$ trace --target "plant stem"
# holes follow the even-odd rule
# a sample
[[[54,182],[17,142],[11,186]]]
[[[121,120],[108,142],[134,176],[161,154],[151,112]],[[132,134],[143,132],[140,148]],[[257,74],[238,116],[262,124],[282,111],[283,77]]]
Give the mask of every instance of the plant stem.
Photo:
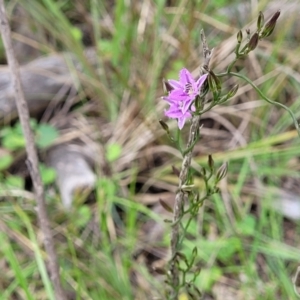
[[[200,124],[200,120],[201,116],[194,116],[192,120],[192,124],[190,130],[189,138],[188,140],[187,147],[189,150],[184,156],[180,174],[179,179],[179,188],[175,198],[173,221],[172,231],[171,236],[171,255],[172,255],[170,268],[172,281],[171,284],[172,288],[171,299],[178,299],[178,291],[177,287],[179,286],[179,271],[176,265],[176,254],[178,250],[178,244],[180,236],[180,222],[177,222],[180,220],[183,209],[184,203],[185,193],[181,188],[185,183],[187,179],[189,170],[191,163],[193,147],[191,149],[190,147],[193,143],[196,137],[199,130]]]
[[[294,124],[294,125],[300,137],[300,130],[299,125],[294,114],[293,113],[288,107],[281,103],[276,101],[271,100],[271,99],[264,95],[261,91],[250,79],[243,75],[237,73],[231,72],[228,74],[242,79],[251,85],[262,98],[269,103],[280,107],[284,109],[289,113],[293,120]]]
[[[187,149],[184,154],[181,170],[179,178],[178,192],[176,193],[172,226],[171,239],[171,251],[170,270],[171,286],[172,290],[171,292],[170,299],[177,300],[180,286],[179,271],[177,260],[177,256],[179,241],[181,237],[180,224],[180,220],[182,216],[184,206],[185,194],[181,187],[187,182],[189,170],[190,169],[194,144],[199,134],[200,123],[201,115],[195,115],[192,119],[192,123],[190,128],[188,141],[186,149]],[[207,46],[206,38],[202,29],[201,34],[201,38],[203,49],[204,62],[200,74],[201,76],[204,68],[207,71],[212,53]]]
[[[300,129],[299,124],[294,114],[291,109],[290,109],[282,103],[272,100],[265,95],[264,94],[249,78],[241,74],[233,72],[223,72],[225,73],[216,74],[217,77],[222,77],[230,75],[233,76],[237,77],[245,81],[252,86],[255,91],[267,102],[273,105],[280,107],[284,109],[289,113],[292,118],[294,125],[298,133],[298,134],[300,138]]]
[[[44,196],[44,190],[38,166],[38,159],[34,141],[34,136],[31,129],[29,121],[29,113],[27,103],[25,99],[21,84],[19,66],[14,54],[11,37],[11,32],[5,11],[4,0],[0,0],[0,12],[1,32],[8,63],[10,69],[15,95],[15,99],[21,124],[26,142],[27,163],[34,187],[37,204],[37,212],[40,224],[40,226],[44,236],[44,243],[46,251],[48,255],[50,275],[54,288],[56,300],[62,300],[66,299],[61,285],[59,273],[59,267],[51,231],[50,227],[50,223],[48,218]]]

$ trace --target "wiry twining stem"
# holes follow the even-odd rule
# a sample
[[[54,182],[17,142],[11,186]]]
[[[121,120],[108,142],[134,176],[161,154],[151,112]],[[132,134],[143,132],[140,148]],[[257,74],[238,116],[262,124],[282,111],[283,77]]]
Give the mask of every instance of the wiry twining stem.
[[[182,188],[186,183],[188,178],[189,171],[191,164],[192,156],[194,147],[191,145],[195,144],[195,140],[197,139],[200,127],[200,123],[201,115],[195,115],[192,119],[192,123],[190,128],[188,141],[187,146],[188,151],[184,153],[184,156],[182,164],[181,171],[179,177],[179,181],[178,190],[176,194],[174,208],[171,236],[171,254],[170,269],[171,289],[172,287],[171,295],[171,299],[178,299],[178,295],[180,283],[179,272],[177,261],[178,244],[180,239],[181,232],[180,231],[180,218],[181,220],[184,205],[185,193]],[[208,70],[209,63],[212,55],[212,51],[208,47],[203,29],[201,32],[201,38],[203,50],[204,62],[200,71],[200,75],[203,75],[204,70]]]

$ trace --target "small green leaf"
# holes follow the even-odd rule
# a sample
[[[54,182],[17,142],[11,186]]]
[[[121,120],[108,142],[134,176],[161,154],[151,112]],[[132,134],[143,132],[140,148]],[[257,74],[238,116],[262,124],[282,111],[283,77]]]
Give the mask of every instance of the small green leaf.
[[[116,144],[108,144],[106,150],[106,159],[110,162],[112,162],[118,159],[120,156],[122,152],[122,149],[120,145]]]
[[[51,184],[55,181],[56,177],[56,173],[55,169],[54,169],[50,167],[45,166],[44,164],[40,164],[39,167],[42,179],[42,182],[46,185]]]
[[[82,205],[78,210],[76,215],[77,215],[75,222],[78,227],[82,227],[86,226],[89,221],[91,218],[91,213],[90,208],[86,205]]]
[[[10,127],[5,127],[1,129],[0,132],[0,137],[2,138],[12,133],[13,131],[14,130]]]
[[[45,148],[51,145],[55,139],[59,136],[58,130],[54,127],[48,124],[41,124],[40,126],[39,124],[36,134],[36,141],[37,145],[41,148]]]
[[[223,247],[220,247],[220,251],[218,253],[218,259],[219,259],[223,262],[227,262],[232,259],[235,255],[242,247],[241,241],[239,238],[235,237],[231,237],[227,239],[223,241],[222,240]]]
[[[97,44],[98,44],[98,48],[100,51],[102,56],[105,56],[107,58],[112,58],[113,48],[114,46],[111,40],[102,39],[100,40],[99,40]]]
[[[11,176],[7,176],[5,180],[5,183],[7,187],[10,187],[23,189],[24,187],[24,179],[22,177],[13,175],[9,175]]]
[[[79,42],[82,40],[82,33],[80,29],[76,27],[73,26],[71,29],[71,33],[74,39]]]
[[[20,122],[16,123],[13,129],[14,132],[19,134],[23,136],[23,130]],[[29,122],[30,122],[30,126],[32,130],[35,130],[37,127],[37,121],[38,120],[34,119],[31,118]]]
[[[12,163],[13,162],[13,158],[10,154],[6,154],[0,157],[0,171],[7,169]]]
[[[216,281],[222,276],[222,272],[220,268],[216,267],[212,267],[208,269],[202,269],[200,274],[197,278],[195,284],[195,286],[200,287],[202,290],[207,291],[211,290],[211,288]]]
[[[254,235],[255,231],[256,221],[255,217],[249,215],[244,218],[238,223],[237,227],[239,231],[242,234],[246,236],[250,236]]]
[[[6,149],[13,150],[21,149],[25,147],[25,140],[23,136],[17,133],[11,132],[8,135],[4,136],[2,140],[2,144]]]

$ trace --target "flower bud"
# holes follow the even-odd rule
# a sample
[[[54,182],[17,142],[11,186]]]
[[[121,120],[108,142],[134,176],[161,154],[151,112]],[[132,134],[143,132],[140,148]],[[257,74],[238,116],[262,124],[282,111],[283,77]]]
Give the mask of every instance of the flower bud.
[[[248,44],[248,48],[249,52],[255,49],[256,48],[258,43],[259,37],[258,33],[254,33],[250,39],[250,40]]]
[[[267,37],[270,36],[274,29],[276,25],[277,20],[279,17],[281,13],[279,9],[270,19],[265,25],[263,29],[261,34],[261,38]]]
[[[264,16],[262,12],[260,10],[257,22],[257,29],[259,33],[260,31],[264,25]]]
[[[208,81],[210,89],[211,90],[213,94],[215,94],[219,95],[221,91],[221,83],[220,81],[216,76],[213,71],[210,71],[209,78],[208,76]]]
[[[243,36],[241,29],[237,34],[237,40],[239,44],[242,42]]]
[[[246,33],[249,40],[250,37],[250,29],[248,29],[250,28],[246,29]]]
[[[163,200],[161,199],[159,199],[159,201],[162,207],[168,212],[173,213],[173,208],[167,203]]]
[[[228,170],[228,162],[224,162],[226,163],[223,163],[217,172],[216,177],[216,181],[218,182],[224,178],[227,174]]]
[[[207,82],[208,80],[209,89],[213,92],[217,90],[217,88],[215,82],[213,80],[211,75],[209,75],[208,78]]]
[[[211,171],[215,170],[214,169],[214,161],[211,154],[210,156],[209,154],[208,159],[208,165]]]
[[[193,272],[195,277],[196,277],[200,274],[201,270],[201,266],[196,266],[195,270]]]
[[[202,100],[199,95],[197,95],[194,101],[194,103],[196,110],[197,111],[201,110],[202,106]]]
[[[205,80],[205,81],[202,87],[201,88],[201,97],[205,96],[208,92],[209,90],[209,85],[208,80]]]
[[[176,252],[176,258],[178,258],[186,263],[187,266],[189,264],[188,261],[188,260],[185,254],[180,252]]]
[[[219,187],[215,187],[213,191],[214,195],[216,193],[220,193],[220,188]]]
[[[196,246],[195,246],[192,251],[192,256],[190,260],[189,265],[193,265],[195,260],[196,259],[198,254],[198,250]]]
[[[159,267],[155,267],[154,265],[153,270],[154,271],[158,274],[161,275],[166,275],[167,273],[166,269]]]
[[[172,224],[173,222],[174,221],[167,219],[162,220],[166,223]]]
[[[186,283],[185,288],[189,297],[189,299],[193,300],[202,298],[202,294],[201,291],[197,288],[195,284]]]
[[[237,84],[235,85],[234,86],[230,91],[229,91],[227,95],[227,99],[232,98],[237,92],[239,88],[239,85]]]
[[[159,122],[163,129],[169,134],[169,128],[167,124],[162,120],[159,120]]]
[[[173,174],[177,176],[178,178],[180,176],[180,172],[179,169],[178,169],[174,166],[172,164],[172,168]]]
[[[192,251],[192,254],[193,258],[196,258],[198,254],[198,250],[196,246],[195,246]]]
[[[170,92],[174,89],[167,80],[163,79],[163,88],[165,93],[169,93]]]
[[[189,185],[188,183],[187,185],[183,185],[181,186],[181,190],[184,192],[190,192],[195,188],[194,184]]]

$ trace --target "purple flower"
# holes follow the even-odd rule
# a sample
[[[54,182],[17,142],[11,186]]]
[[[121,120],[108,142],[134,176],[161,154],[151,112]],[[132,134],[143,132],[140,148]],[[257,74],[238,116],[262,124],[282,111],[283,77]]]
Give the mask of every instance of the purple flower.
[[[181,107],[179,102],[175,102],[171,104],[169,110],[165,111],[165,116],[169,117],[170,118],[177,118],[178,120],[178,126],[180,130],[182,129],[185,123],[186,119],[190,118],[191,117],[191,113],[189,111],[183,112],[182,107]]]
[[[178,125],[179,129],[182,129],[185,123],[186,119],[191,117],[191,111],[194,111],[195,109],[192,105],[196,97],[200,94],[200,90],[208,75],[208,74],[202,75],[196,82],[188,70],[184,68],[180,72],[179,77],[179,81],[173,80],[167,80],[170,88],[169,95],[162,98],[170,104],[169,110],[165,111],[165,115],[170,118],[178,118]]]

